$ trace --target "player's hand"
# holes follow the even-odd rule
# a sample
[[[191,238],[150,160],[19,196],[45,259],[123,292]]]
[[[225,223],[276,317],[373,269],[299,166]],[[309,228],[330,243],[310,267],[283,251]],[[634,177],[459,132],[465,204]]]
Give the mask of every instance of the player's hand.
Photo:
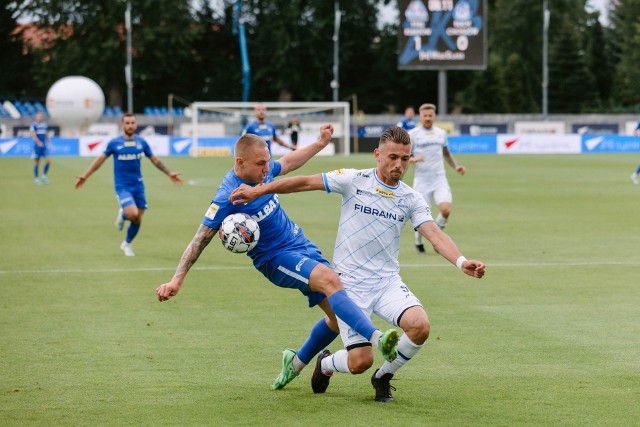
[[[320,127],[320,136],[319,140],[326,146],[329,143],[334,132],[334,128],[332,124],[328,123],[329,124],[325,124]]]
[[[160,285],[156,290],[157,297],[160,302],[165,301],[176,295],[180,289],[180,285],[171,282]]]
[[[233,191],[230,195],[229,200],[235,205],[249,202],[253,200],[257,197],[257,193],[256,188],[258,187],[253,187],[245,184],[241,184],[240,186]]]
[[[77,189],[81,188],[84,183],[86,180],[86,178],[82,176],[77,176],[75,184],[75,188]]]
[[[474,260],[465,260],[462,264],[461,268],[464,273],[468,275],[479,279],[483,277],[485,273],[485,264],[480,261]]]
[[[172,182],[177,185],[181,185],[183,184],[183,180],[180,177],[180,173],[178,172],[170,172],[168,175]]]
[[[466,169],[465,167],[461,165],[457,165],[455,169],[457,173],[461,174],[459,175],[464,175],[466,171]]]

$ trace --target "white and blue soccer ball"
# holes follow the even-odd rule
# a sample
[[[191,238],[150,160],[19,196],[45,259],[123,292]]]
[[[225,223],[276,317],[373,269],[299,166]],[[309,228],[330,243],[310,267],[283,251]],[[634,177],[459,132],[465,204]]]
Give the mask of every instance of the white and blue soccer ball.
[[[257,221],[250,216],[244,213],[235,213],[226,217],[221,224],[219,231],[219,237],[224,247],[228,250],[235,253],[244,253],[254,248],[258,242],[260,235],[260,229]]]

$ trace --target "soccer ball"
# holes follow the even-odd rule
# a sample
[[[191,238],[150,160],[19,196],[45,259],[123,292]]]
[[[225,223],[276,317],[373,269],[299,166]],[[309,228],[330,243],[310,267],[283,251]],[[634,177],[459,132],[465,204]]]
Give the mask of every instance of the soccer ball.
[[[230,251],[236,253],[244,253],[255,247],[258,242],[260,235],[260,231],[258,223],[250,216],[244,213],[236,213],[228,216],[223,220],[219,230],[219,237],[224,247]]]

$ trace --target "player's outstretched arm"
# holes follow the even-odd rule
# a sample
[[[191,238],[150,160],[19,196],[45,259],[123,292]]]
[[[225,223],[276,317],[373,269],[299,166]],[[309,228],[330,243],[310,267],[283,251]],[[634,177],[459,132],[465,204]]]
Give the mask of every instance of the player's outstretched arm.
[[[149,157],[150,161],[160,170],[169,176],[172,182],[177,185],[182,185],[183,181],[180,177],[180,172],[173,172],[166,167],[160,159],[159,159],[154,155]]]
[[[465,175],[466,169],[463,165],[458,164],[453,157],[453,156],[446,146],[443,149],[443,156],[444,158],[447,162],[455,171],[461,175]]]
[[[96,158],[89,167],[86,172],[82,175],[77,177],[75,187],[77,189],[81,188],[82,186],[92,173],[96,170],[103,164],[107,157],[105,154],[102,154]]]
[[[160,285],[156,290],[157,299],[161,302],[167,300],[174,296],[178,293],[186,275],[189,270],[195,263],[204,249],[209,243],[215,235],[216,231],[208,226],[201,224],[193,239],[185,250],[175,273],[171,281]]]
[[[229,200],[235,205],[243,203],[247,203],[265,194],[282,194],[318,190],[325,190],[322,174],[307,176],[298,176],[279,179],[270,183],[252,187],[243,183],[231,193]]]
[[[429,241],[440,255],[459,268],[464,273],[472,277],[481,278],[485,275],[485,264],[477,260],[467,260],[459,250],[453,240],[432,221],[421,224],[416,230]]]
[[[329,124],[323,124],[320,129],[320,136],[317,141],[303,148],[298,149],[287,154],[278,160],[282,167],[280,174],[281,176],[299,168],[329,144],[334,131],[333,125]]]
[[[273,139],[275,142],[282,146],[290,149],[295,152],[296,148],[294,145],[290,144],[287,143],[277,136],[276,135]]]

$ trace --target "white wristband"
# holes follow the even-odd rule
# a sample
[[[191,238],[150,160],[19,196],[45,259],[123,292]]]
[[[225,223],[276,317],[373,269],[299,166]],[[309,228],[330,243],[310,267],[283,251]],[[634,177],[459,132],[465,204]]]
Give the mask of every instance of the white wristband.
[[[462,264],[467,260],[464,256],[460,256],[456,261],[456,267],[462,270]]]

